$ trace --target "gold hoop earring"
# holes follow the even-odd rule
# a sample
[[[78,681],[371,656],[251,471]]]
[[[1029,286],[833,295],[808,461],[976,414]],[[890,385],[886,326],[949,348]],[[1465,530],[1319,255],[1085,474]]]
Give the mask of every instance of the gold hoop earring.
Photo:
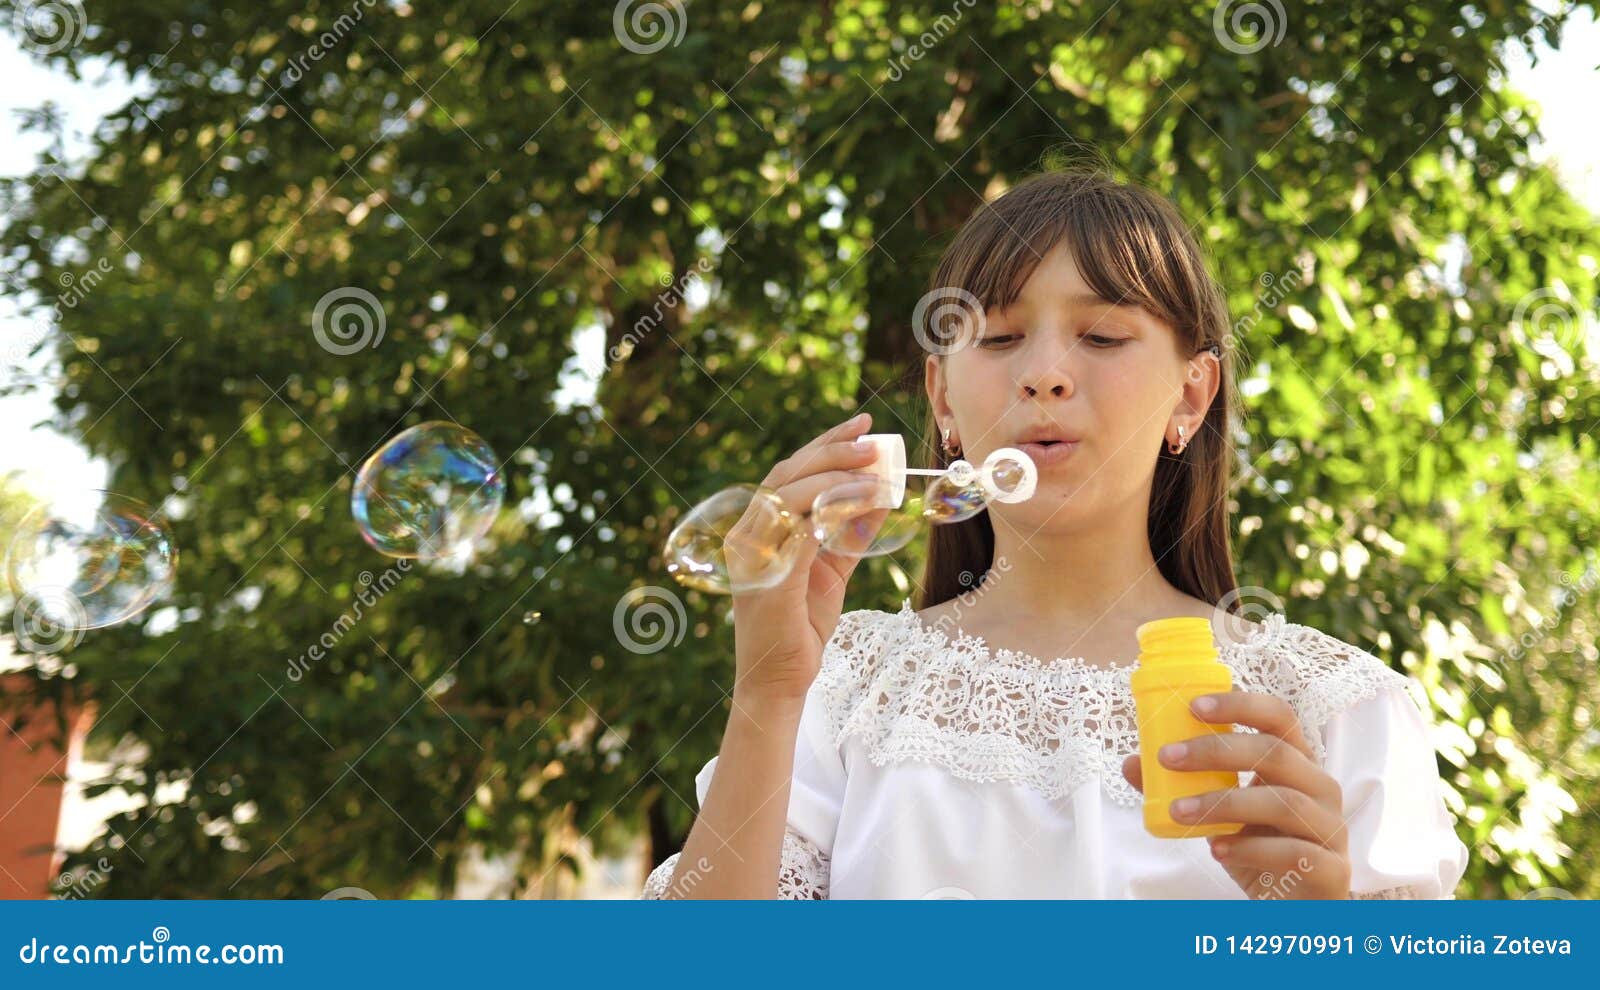
[[[1181,455],[1186,448],[1189,440],[1185,435],[1185,427],[1181,425],[1178,426],[1179,441],[1175,443],[1170,442],[1167,444],[1168,452],[1174,455]]]
[[[954,459],[960,456],[959,446],[952,448],[950,441],[950,428],[944,428],[941,443],[941,448],[947,459]]]

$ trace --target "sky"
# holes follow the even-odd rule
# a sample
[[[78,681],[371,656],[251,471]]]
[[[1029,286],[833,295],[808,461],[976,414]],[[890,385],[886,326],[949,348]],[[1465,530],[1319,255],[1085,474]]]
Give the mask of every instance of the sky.
[[[99,77],[77,82],[62,72],[45,68],[32,54],[22,49],[11,31],[0,31],[0,152],[0,175],[11,177],[31,173],[46,143],[41,134],[19,135],[18,111],[35,107],[47,98],[57,103],[68,124],[68,151],[81,155],[96,122],[121,105],[137,90],[124,75],[101,72]],[[54,499],[65,493],[105,486],[105,464],[95,460],[74,440],[39,423],[52,417],[54,388],[46,384],[24,395],[0,398],[0,423],[6,424],[6,443],[0,446],[0,476],[19,471],[21,484],[42,498]],[[39,339],[49,329],[40,316],[25,317],[16,299],[0,294],[0,383],[21,379],[50,381],[49,360],[18,360],[19,346]]]
[[[105,486],[106,464],[90,457],[76,441],[44,423],[53,416],[49,355],[16,364],[13,360],[19,342],[36,340],[49,329],[38,316],[26,318],[16,299],[0,296],[0,382],[20,378],[43,383],[27,395],[0,398],[0,423],[6,424],[7,443],[0,445],[0,477],[18,471],[21,484],[42,498],[55,499]],[[1553,162],[1568,189],[1600,214],[1600,135],[1592,122],[1596,53],[1600,51],[1600,27],[1586,11],[1580,11],[1569,27],[1561,51],[1507,52],[1505,57],[1515,87],[1540,103],[1545,143],[1540,155]],[[45,67],[19,46],[12,32],[0,31],[0,135],[0,175],[15,176],[30,172],[45,144],[41,135],[17,135],[17,113],[49,99],[55,102],[67,122],[69,158],[82,156],[95,123],[138,91],[138,84],[119,72],[89,69],[81,81]],[[593,377],[596,368],[578,368],[579,373]]]

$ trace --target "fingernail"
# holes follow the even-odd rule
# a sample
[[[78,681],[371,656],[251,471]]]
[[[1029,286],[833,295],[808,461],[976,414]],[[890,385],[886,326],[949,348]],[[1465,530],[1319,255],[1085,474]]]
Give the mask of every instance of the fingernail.
[[[1214,857],[1219,859],[1226,856],[1230,848],[1229,842],[1216,842],[1211,845],[1211,852]]]
[[[859,424],[865,420],[868,414],[865,411],[857,414],[848,421],[850,425],[855,425]]]
[[[1192,707],[1195,712],[1202,715],[1208,715],[1213,713],[1217,707],[1217,702],[1215,698],[1211,696],[1203,696],[1196,699],[1193,703]]]
[[[866,439],[858,439],[851,444],[854,450],[861,451],[876,450],[876,445],[873,441]]]
[[[1199,802],[1197,798],[1182,798],[1171,803],[1170,810],[1173,816],[1187,818],[1198,810]]]
[[[1171,763],[1180,761],[1187,755],[1188,749],[1186,743],[1174,743],[1163,746],[1158,754],[1161,760]]]

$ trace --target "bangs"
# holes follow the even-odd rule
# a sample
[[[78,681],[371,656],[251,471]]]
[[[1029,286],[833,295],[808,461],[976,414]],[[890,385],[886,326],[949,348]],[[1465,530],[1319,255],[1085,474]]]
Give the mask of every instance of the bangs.
[[[1124,186],[1094,174],[1050,173],[1030,178],[977,210],[943,255],[932,280],[935,288],[957,288],[971,294],[985,309],[1010,307],[1044,256],[1060,244],[1070,251],[1086,283],[1099,297],[1115,304],[1136,305],[1172,326],[1185,343],[1208,343],[1221,334],[1218,327],[1205,326],[1215,290],[1188,228],[1168,202],[1136,187]]]

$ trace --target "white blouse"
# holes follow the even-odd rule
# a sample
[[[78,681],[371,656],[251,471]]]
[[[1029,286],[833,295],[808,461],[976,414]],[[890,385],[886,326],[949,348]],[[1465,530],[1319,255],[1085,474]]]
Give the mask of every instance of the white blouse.
[[[796,746],[777,896],[792,899],[973,898],[1242,898],[1247,896],[1210,854],[1205,838],[1165,839],[1149,835],[1142,826],[1141,795],[1121,775],[1122,760],[1138,750],[1129,665],[1099,668],[1079,658],[1040,659],[925,625],[906,599],[898,613],[862,609],[842,614],[804,703]],[[1342,787],[1354,897],[1451,898],[1469,856],[1443,799],[1428,717],[1408,692],[1409,680],[1370,653],[1272,613],[1243,641],[1231,641],[1218,629],[1219,659],[1232,669],[1236,689],[1271,693],[1290,702],[1321,765]],[[680,854],[674,854],[650,873],[641,896],[662,898]],[[703,804],[718,759],[713,756],[696,777],[697,802]]]

